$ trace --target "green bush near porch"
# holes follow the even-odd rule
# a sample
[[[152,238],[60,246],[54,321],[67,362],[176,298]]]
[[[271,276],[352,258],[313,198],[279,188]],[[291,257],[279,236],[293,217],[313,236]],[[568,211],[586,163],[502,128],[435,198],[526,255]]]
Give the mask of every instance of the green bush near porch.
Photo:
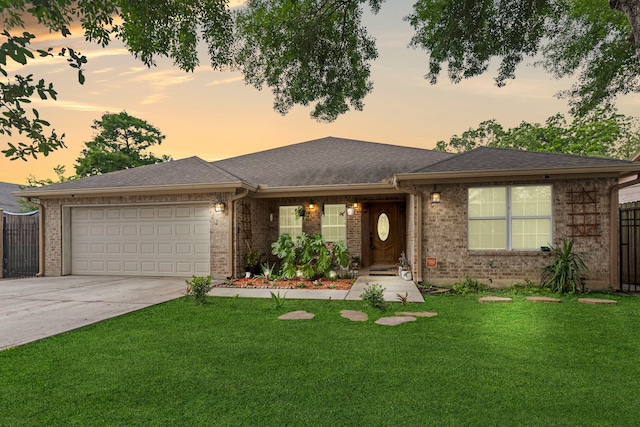
[[[478,304],[476,296],[443,295],[426,297],[426,304],[389,303],[385,312],[368,307],[363,301],[287,300],[286,311],[305,310],[317,316],[311,321],[280,321],[270,299],[209,298],[206,305],[196,306],[186,297],[24,346],[0,352],[0,424],[6,426],[77,425],[202,425],[210,426],[251,425],[277,426],[286,425],[341,426],[364,425],[523,425],[532,426],[571,425],[636,426],[638,421],[640,364],[636,363],[640,348],[639,329],[640,298],[618,296],[616,306],[580,305],[575,297],[562,297],[562,304],[539,304],[516,296],[511,304]],[[373,324],[378,318],[406,310],[435,311],[438,316],[394,327]],[[339,316],[343,309],[367,311],[369,321],[352,322]]]

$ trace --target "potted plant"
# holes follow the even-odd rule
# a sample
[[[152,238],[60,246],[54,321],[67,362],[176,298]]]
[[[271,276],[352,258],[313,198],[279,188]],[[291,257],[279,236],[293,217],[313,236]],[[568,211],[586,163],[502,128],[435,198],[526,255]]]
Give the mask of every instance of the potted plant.
[[[406,256],[404,251],[402,252],[401,253],[401,257],[399,258],[398,271],[398,275],[403,279],[408,281],[412,280],[412,276],[411,267]]]
[[[260,267],[261,253],[254,249],[247,241],[248,250],[245,254],[244,259],[245,271],[255,275],[260,273]]]
[[[304,207],[304,206],[301,205],[297,207],[295,211],[295,215],[297,219],[302,218],[304,219],[306,215],[306,211]]]

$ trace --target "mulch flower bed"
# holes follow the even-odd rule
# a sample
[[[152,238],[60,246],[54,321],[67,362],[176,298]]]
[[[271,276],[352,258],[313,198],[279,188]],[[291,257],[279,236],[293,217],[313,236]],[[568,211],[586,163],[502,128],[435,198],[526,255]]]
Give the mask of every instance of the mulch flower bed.
[[[337,280],[325,279],[314,280],[306,279],[292,279],[286,280],[282,279],[276,280],[271,280],[260,278],[240,278],[232,281],[228,281],[219,287],[248,288],[286,289],[327,290],[325,289],[340,290],[350,290],[355,279],[335,279]]]

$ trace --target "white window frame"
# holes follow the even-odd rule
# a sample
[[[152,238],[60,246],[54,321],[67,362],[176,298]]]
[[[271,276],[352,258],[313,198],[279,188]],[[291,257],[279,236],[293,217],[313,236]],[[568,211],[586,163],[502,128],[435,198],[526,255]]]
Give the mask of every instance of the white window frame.
[[[467,193],[467,249],[471,251],[527,251],[540,250],[540,247],[530,248],[513,248],[513,220],[520,220],[538,219],[549,221],[549,245],[553,240],[553,186],[549,184],[529,184],[525,185],[512,185],[484,187],[469,187]],[[512,189],[522,187],[548,187],[550,192],[550,211],[548,215],[527,215],[517,216],[513,215],[512,202]],[[506,207],[504,216],[474,217],[470,217],[469,213],[470,209],[469,204],[470,200],[469,193],[472,190],[482,188],[505,188]],[[490,221],[493,220],[505,220],[505,244],[504,248],[470,248],[470,224],[474,221]]]
[[[321,221],[321,234],[325,242],[335,242],[342,241],[346,243],[347,235],[346,210],[346,204],[325,204],[323,207],[323,215]],[[327,235],[326,229],[343,229],[340,233],[344,238],[334,239]],[[326,224],[330,215],[337,216],[338,220],[341,216],[343,219],[343,224]],[[327,210],[332,210],[336,209],[338,210],[334,213],[327,213]]]
[[[298,205],[293,206],[280,206],[278,219],[279,223],[279,236],[287,233],[291,235],[293,241],[295,242],[298,235],[302,234],[302,218],[296,217],[296,212],[298,208]]]

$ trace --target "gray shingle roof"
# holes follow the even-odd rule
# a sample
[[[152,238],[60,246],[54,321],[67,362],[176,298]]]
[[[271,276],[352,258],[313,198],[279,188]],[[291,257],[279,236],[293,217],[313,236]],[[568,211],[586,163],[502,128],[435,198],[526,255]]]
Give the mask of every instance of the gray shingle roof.
[[[0,182],[0,207],[6,212],[16,213],[20,213],[24,208],[19,204],[17,200],[18,198],[11,193],[19,190],[19,186],[16,184]]]
[[[440,172],[500,171],[533,169],[540,169],[545,170],[567,168],[600,167],[630,165],[636,164],[630,161],[554,153],[548,153],[486,147],[479,147],[444,160],[421,168],[415,171],[419,173]]]
[[[31,189],[26,191],[42,192],[42,190],[52,191],[67,190],[78,190],[112,188],[120,188],[124,189],[134,187],[184,185],[209,184],[218,184],[240,182],[239,178],[195,156],[189,158],[113,172],[50,185],[42,188]]]
[[[453,154],[431,150],[332,137],[319,139],[218,161],[211,163],[231,173],[235,174],[253,186],[274,187],[378,183],[388,178],[392,178],[396,173],[411,172],[417,169],[454,156]]]

